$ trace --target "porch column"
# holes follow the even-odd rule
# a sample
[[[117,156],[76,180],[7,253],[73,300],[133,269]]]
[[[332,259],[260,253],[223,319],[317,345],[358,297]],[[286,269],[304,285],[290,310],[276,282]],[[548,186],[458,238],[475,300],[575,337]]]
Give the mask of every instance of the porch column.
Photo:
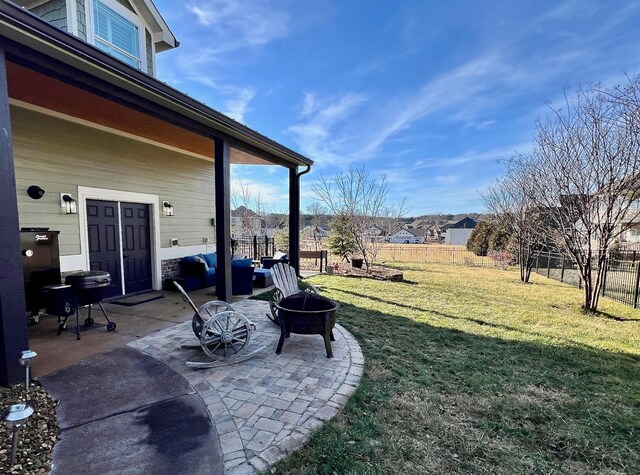
[[[214,143],[215,198],[216,251],[217,255],[217,268],[216,293],[219,300],[232,302],[231,255],[231,220],[230,197],[230,155],[229,144],[222,139],[215,138]]]
[[[297,167],[293,167],[289,169],[289,252],[288,256],[290,265],[295,269],[297,275],[300,273],[299,264],[299,251],[300,245],[299,238],[300,234],[299,230],[300,226],[300,177],[297,172]]]
[[[13,158],[5,52],[0,48],[0,202],[2,206],[0,213],[0,385],[5,386],[16,384],[24,379],[24,371],[19,362],[22,351],[28,348],[28,336],[23,278],[22,260],[20,250],[19,224],[14,163]]]

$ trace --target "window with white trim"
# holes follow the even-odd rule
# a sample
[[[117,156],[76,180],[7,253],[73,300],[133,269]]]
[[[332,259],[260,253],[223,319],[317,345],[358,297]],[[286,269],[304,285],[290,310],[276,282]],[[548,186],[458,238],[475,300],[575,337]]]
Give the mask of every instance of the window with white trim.
[[[141,69],[142,65],[142,61],[140,51],[140,30],[138,26],[114,10],[98,0],[94,0],[93,4],[94,28],[95,45],[104,51],[136,68]]]

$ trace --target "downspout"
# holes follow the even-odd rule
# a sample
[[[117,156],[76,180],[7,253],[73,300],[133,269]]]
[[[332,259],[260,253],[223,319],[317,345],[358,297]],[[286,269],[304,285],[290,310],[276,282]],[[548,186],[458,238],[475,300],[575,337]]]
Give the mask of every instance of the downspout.
[[[290,180],[290,192],[292,192],[291,203],[295,206],[289,206],[296,209],[290,209],[289,250],[290,265],[293,264],[297,275],[301,278],[299,264],[300,230],[300,177],[310,172],[311,168],[311,165],[306,165],[306,170],[298,173],[295,168],[291,169]],[[295,242],[295,246],[291,246],[292,242]]]

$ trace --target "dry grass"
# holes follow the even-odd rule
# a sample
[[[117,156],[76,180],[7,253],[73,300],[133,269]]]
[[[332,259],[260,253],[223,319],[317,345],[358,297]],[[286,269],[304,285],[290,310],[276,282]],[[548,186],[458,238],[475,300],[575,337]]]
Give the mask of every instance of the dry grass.
[[[408,282],[399,283],[320,276],[311,280],[324,294],[342,302],[338,320],[357,337],[365,355],[365,373],[363,381],[343,412],[317,432],[303,449],[276,466],[276,473],[638,473],[640,455],[640,312],[603,298],[602,313],[596,316],[580,313],[581,291],[535,275],[530,286],[519,283],[515,272],[453,266],[413,264],[401,267]]]

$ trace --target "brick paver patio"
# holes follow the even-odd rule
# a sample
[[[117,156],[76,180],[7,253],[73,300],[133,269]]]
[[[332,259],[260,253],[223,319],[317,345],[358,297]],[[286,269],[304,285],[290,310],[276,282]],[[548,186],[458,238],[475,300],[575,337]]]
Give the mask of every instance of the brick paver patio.
[[[335,415],[358,385],[362,375],[364,361],[359,345],[350,333],[338,324],[333,332],[337,340],[332,343],[334,358],[327,359],[322,338],[317,335],[292,335],[286,341],[281,355],[275,355],[275,349],[280,334],[279,328],[267,319],[268,304],[261,301],[247,300],[233,304],[234,308],[255,323],[257,328],[252,338],[248,352],[264,346],[263,351],[243,362],[227,364],[211,369],[197,370],[186,367],[186,361],[206,361],[203,351],[180,349],[181,344],[197,344],[189,321],[128,344],[165,363],[185,378],[202,398],[219,435],[224,458],[225,472],[232,474],[249,474],[263,471],[282,457],[302,446],[310,433]]]

